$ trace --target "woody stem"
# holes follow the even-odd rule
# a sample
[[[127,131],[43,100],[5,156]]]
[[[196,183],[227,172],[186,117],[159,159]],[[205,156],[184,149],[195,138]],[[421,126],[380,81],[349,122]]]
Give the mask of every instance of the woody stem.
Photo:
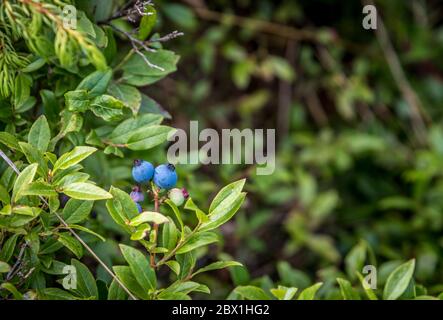
[[[158,190],[154,189],[153,191],[154,197],[154,211],[157,212],[159,211],[159,203]],[[154,229],[154,238],[153,240],[154,244],[153,248],[155,249],[157,243],[158,231],[158,224],[154,223],[153,227]],[[152,252],[150,256],[150,263],[152,267],[155,267],[155,252]]]

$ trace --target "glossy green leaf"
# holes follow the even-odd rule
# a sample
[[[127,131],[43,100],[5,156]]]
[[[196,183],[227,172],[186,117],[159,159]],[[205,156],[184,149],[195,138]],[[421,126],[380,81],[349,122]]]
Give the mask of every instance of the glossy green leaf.
[[[131,135],[128,141],[127,145],[129,149],[134,150],[145,150],[150,149],[166,141],[169,135],[173,134],[176,130],[172,128],[167,126],[158,125],[154,125],[146,128],[142,131],[137,132]]]
[[[400,297],[404,293],[412,279],[415,267],[415,259],[412,259],[407,262],[397,267],[389,276],[385,285],[383,293],[383,298],[386,300],[394,300]]]
[[[323,284],[322,281],[304,289],[299,295],[297,299],[298,300],[314,300],[317,292]]]
[[[289,287],[279,286],[278,287],[270,290],[273,295],[279,300],[291,300],[294,296],[296,293],[298,289],[293,287],[287,288]]]
[[[51,137],[49,125],[45,116],[43,114],[35,121],[30,130],[28,137],[28,142],[35,147],[41,151],[44,152],[47,150]]]
[[[58,239],[56,239],[72,252],[80,259],[83,255],[83,248],[80,242],[76,239],[75,239],[70,233],[66,232],[64,233],[60,233]]]
[[[74,259],[71,259],[71,264],[75,267],[77,274],[77,287],[74,291],[78,293],[85,298],[89,298],[98,299],[98,291],[94,277],[86,266],[80,262]]]
[[[183,246],[178,250],[177,249],[177,254],[181,254],[195,249],[218,241],[218,235],[212,232],[197,232],[187,240]]]
[[[64,208],[62,213],[62,217],[64,218],[66,223],[71,224],[75,224],[81,222],[87,218],[93,206],[93,201],[88,201],[73,199],[69,199]]]
[[[90,74],[80,82],[80,83],[75,90],[85,90],[88,94],[89,97],[93,98],[105,93],[112,77],[112,70],[108,69],[103,71],[99,70],[94,72]]]
[[[350,282],[346,280],[341,278],[337,278],[337,282],[339,283],[340,289],[341,294],[344,300],[360,300],[360,297],[358,293],[352,286]]]
[[[143,223],[147,222],[151,222],[156,224],[160,224],[169,222],[168,218],[163,215],[162,214],[157,212],[146,211],[141,213],[137,216],[130,220],[129,226],[137,226]]]
[[[68,185],[63,188],[63,192],[67,195],[75,199],[84,200],[97,200],[108,199],[112,198],[112,195],[106,191],[90,183],[77,182],[79,183],[73,183]]]
[[[23,196],[23,192],[30,183],[32,182],[37,171],[38,165],[37,163],[33,163],[24,169],[18,176],[14,184],[12,198],[15,203],[18,200]]]
[[[133,274],[138,282],[144,290],[155,290],[157,285],[157,281],[155,271],[151,267],[147,258],[139,251],[131,247],[121,244],[120,248],[125,259],[128,263]]]
[[[250,286],[239,286],[234,290],[244,298],[248,300],[268,300],[270,299],[267,294],[263,291],[263,289],[253,286],[248,285]]]
[[[57,161],[54,166],[53,172],[55,173],[58,170],[63,170],[75,165],[76,164],[80,162],[89,156],[97,150],[97,149],[93,147],[83,146],[78,146],[69,152],[62,155]]]
[[[217,261],[197,270],[193,275],[194,276],[200,273],[216,270],[225,268],[229,267],[238,266],[244,266],[240,263],[235,261]]]

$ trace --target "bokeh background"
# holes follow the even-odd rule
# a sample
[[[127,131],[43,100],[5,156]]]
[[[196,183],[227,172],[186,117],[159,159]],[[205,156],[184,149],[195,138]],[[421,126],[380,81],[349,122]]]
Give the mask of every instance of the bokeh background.
[[[168,42],[166,46],[181,56],[177,72],[146,89],[145,93],[160,104],[155,107],[168,116],[170,125],[187,130],[190,120],[198,120],[200,128],[275,128],[277,141],[276,171],[270,176],[256,176],[254,166],[236,165],[182,165],[178,167],[180,183],[203,208],[222,185],[246,176],[247,201],[234,220],[222,227],[223,242],[200,253],[200,263],[205,264],[219,258],[232,257],[246,266],[219,271],[200,277],[212,290],[211,298],[225,298],[235,285],[254,284],[268,289],[278,284],[303,288],[318,281],[324,282],[317,298],[332,298],[338,295],[336,277],[344,277],[356,281],[355,270],[369,263],[377,265],[380,286],[394,268],[408,259],[416,258],[416,281],[427,288],[429,295],[443,291],[442,253],[443,249],[443,134],[441,106],[443,102],[443,5],[439,0],[376,1],[379,16],[376,31],[362,28],[363,5],[361,1],[306,0],[302,1],[202,0],[168,1],[155,0],[160,23],[155,27],[162,34],[175,30],[182,31],[186,35]],[[130,160],[106,161],[99,155],[88,161],[88,169],[101,184],[130,188]],[[96,227],[116,240],[96,245],[96,250],[105,261],[118,261],[117,243],[124,237],[111,221],[105,209],[97,207]],[[146,153],[133,155],[159,162],[165,160],[165,145]],[[95,16],[108,15],[98,5]],[[363,246],[367,249],[363,260],[359,255]],[[106,279],[106,274],[98,267],[98,276]]]

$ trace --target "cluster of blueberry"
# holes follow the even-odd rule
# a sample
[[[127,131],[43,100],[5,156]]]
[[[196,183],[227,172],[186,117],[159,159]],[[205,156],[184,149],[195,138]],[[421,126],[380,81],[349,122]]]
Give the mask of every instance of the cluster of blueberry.
[[[168,195],[169,199],[177,206],[181,205],[189,195],[185,188],[181,189],[175,188],[178,178],[174,165],[170,164],[162,164],[154,168],[154,167],[150,162],[138,159],[133,162],[132,175],[135,181],[139,184],[147,184],[152,180],[155,185],[160,189],[169,190]],[[130,195],[132,199],[136,204],[139,212],[143,212],[140,203],[144,201],[144,195],[140,186],[138,185],[133,187],[132,191]]]

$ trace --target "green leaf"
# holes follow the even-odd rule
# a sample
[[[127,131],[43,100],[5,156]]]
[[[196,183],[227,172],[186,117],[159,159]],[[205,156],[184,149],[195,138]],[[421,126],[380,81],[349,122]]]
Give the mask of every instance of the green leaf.
[[[131,219],[129,225],[132,226],[137,226],[143,223],[147,222],[151,222],[156,224],[160,224],[169,222],[168,218],[161,214],[157,212],[154,212],[146,211],[141,213],[137,216],[135,218]]]
[[[138,282],[144,290],[155,290],[157,285],[156,275],[154,270],[151,267],[147,258],[139,251],[126,245],[120,244],[120,248],[125,259],[128,263],[133,274]]]
[[[211,203],[209,210],[210,215],[218,206],[219,206],[223,204],[223,202],[229,201],[231,196],[231,198],[236,196],[240,194],[244,186],[246,179],[242,179],[235,182],[231,183],[220,190]]]
[[[155,68],[147,65],[143,58],[138,55],[133,55],[123,66],[123,81],[130,85],[143,86],[151,84],[161,79],[170,73],[176,71],[176,65],[179,59],[179,57],[174,52],[166,50],[160,49],[155,52],[144,52],[146,59],[160,68]]]
[[[5,188],[5,187],[0,184],[0,201],[4,203],[2,204],[10,204],[10,197],[9,193]]]
[[[32,207],[24,205],[17,205],[12,208],[12,212],[16,214],[29,216],[36,217],[42,212],[42,209],[37,207]]]
[[[298,300],[314,300],[315,296],[316,293],[323,284],[322,281],[304,289],[299,295],[297,299]]]
[[[86,200],[95,200],[108,199],[112,198],[112,195],[106,191],[92,184],[88,183],[79,182],[77,183],[73,183],[68,185],[63,188],[63,193],[75,199]]]
[[[2,209],[0,211],[0,215],[11,215],[12,213],[12,208],[10,204],[6,204],[8,205],[4,205]]]
[[[214,229],[218,227],[226,222],[231,219],[241,206],[244,200],[246,193],[241,192],[245,182],[245,179],[243,179],[232,183],[226,186],[220,190],[213,200],[210,207],[208,216],[209,220],[201,225],[200,230],[205,230],[205,231]]]
[[[54,187],[53,187],[49,184],[45,182],[40,181],[36,181],[26,186],[22,192],[22,195],[28,195],[43,196],[48,197],[52,196],[56,196],[58,195]]]
[[[39,290],[38,291],[38,295],[39,299],[46,300],[76,300],[79,298],[77,298],[68,292],[64,290],[57,288],[44,288]]]
[[[205,267],[201,268],[194,273],[193,276],[197,275],[197,274],[210,271],[215,270],[221,269],[234,266],[244,266],[240,263],[235,261],[218,261],[208,265]]]
[[[196,257],[193,251],[191,251],[184,254],[177,254],[176,257],[176,261],[179,263],[180,267],[180,273],[178,276],[179,279],[183,279],[187,277],[191,274],[196,262]]]
[[[23,106],[30,96],[30,88],[32,83],[32,79],[29,75],[22,73],[20,73],[16,76],[15,81],[14,103],[16,111],[16,112],[20,110]]]
[[[47,150],[51,137],[49,125],[45,116],[43,114],[35,121],[30,130],[28,137],[28,142],[35,147],[41,151],[44,152]]]
[[[181,292],[162,292],[158,297],[159,300],[191,300],[191,299],[188,295]]]
[[[383,293],[383,298],[386,300],[395,300],[401,296],[404,293],[412,279],[415,267],[415,259],[412,259],[407,262],[397,267],[389,276],[385,285]]]
[[[140,286],[131,270],[131,268],[127,266],[113,266],[113,269],[116,275],[121,282],[134,294],[138,297],[146,300],[150,298],[148,293],[145,289]]]
[[[236,196],[231,196],[219,206],[211,213],[207,216],[209,220],[201,225],[200,230],[205,231],[211,230],[216,228],[230,220],[240,208],[245,198],[246,193],[241,193]]]
[[[23,300],[23,295],[18,291],[14,285],[8,282],[5,282],[1,284],[0,288],[7,290],[13,295],[14,299],[19,300]]]
[[[93,201],[86,201],[74,199],[69,199],[64,208],[62,213],[62,217],[64,218],[66,223],[71,224],[75,224],[81,222],[87,218],[93,206]]]
[[[13,255],[17,240],[19,236],[19,234],[14,234],[11,236],[4,242],[0,252],[0,260],[5,261],[3,262],[8,262],[12,256]]]
[[[7,132],[0,132],[0,143],[4,144],[6,146],[11,149],[21,151],[20,144],[19,146],[19,141],[16,137],[11,134]]]
[[[192,199],[193,198],[188,198],[184,206],[184,209],[190,210],[195,212],[197,218],[199,222],[200,223],[204,223],[208,221],[209,219],[207,215],[199,208],[196,206]]]
[[[153,5],[147,5],[145,9],[145,14],[142,18],[140,22],[139,28],[138,37],[140,40],[144,40],[148,37],[156,23],[157,19],[157,13]]]
[[[355,279],[356,275],[356,272],[361,271],[364,265],[364,263],[366,259],[366,253],[367,249],[366,244],[364,241],[360,241],[348,254],[345,259],[345,265],[348,276],[352,279]]]
[[[55,185],[60,188],[62,188],[67,185],[77,182],[84,182],[88,181],[90,177],[88,174],[81,172],[73,172],[75,173],[68,174],[61,176],[61,177],[57,175],[56,178],[58,179],[54,179]]]
[[[89,156],[97,150],[97,149],[93,147],[83,146],[78,146],[69,152],[62,155],[57,161],[54,166],[53,173],[54,173],[58,170],[63,170],[75,165],[76,164],[80,162]]]
[[[105,93],[112,78],[112,69],[108,69],[103,71],[96,71],[90,74],[80,82],[76,89],[77,90],[84,90],[87,92],[89,97],[93,98]]]
[[[293,287],[287,288],[289,287],[280,286],[279,284],[278,288],[275,288],[270,290],[273,295],[279,300],[290,300],[293,298],[296,293],[298,289]]]
[[[267,294],[263,291],[263,289],[253,286],[240,286],[234,289],[234,291],[239,294],[243,297],[248,300],[269,300],[269,298]]]
[[[97,233],[83,226],[75,224],[69,224],[69,228],[79,230],[90,234],[96,237],[102,241],[105,242],[106,240],[104,237]]]
[[[47,162],[44,157],[43,153],[38,149],[28,143],[23,142],[19,142],[19,143],[21,150],[25,155],[29,163],[38,163],[38,173],[42,176],[46,176],[48,172]]]
[[[180,273],[180,265],[177,261],[171,260],[164,263],[178,276]]]
[[[112,280],[111,284],[108,291],[108,300],[126,300],[127,298],[127,294],[124,290],[118,283],[116,280]]]
[[[22,193],[26,188],[33,180],[36,173],[38,167],[38,163],[33,163],[24,169],[18,176],[14,184],[12,198],[14,202],[15,202],[20,199],[23,195]]]
[[[74,291],[78,293],[85,298],[91,298],[98,299],[98,291],[95,280],[93,276],[86,266],[80,262],[74,259],[71,259],[71,264],[75,267],[77,274],[77,287]]]
[[[10,267],[6,262],[0,261],[0,273],[6,273],[10,271]]]
[[[181,233],[184,234],[184,225],[182,219],[181,214],[179,210],[175,204],[169,199],[168,199],[164,202],[169,205],[176,217],[178,222],[180,225]]]
[[[66,232],[64,233],[59,233],[59,238],[58,236],[57,240],[72,252],[76,255],[76,257],[80,259],[83,255],[83,248],[80,242],[76,239],[71,236],[70,233]]]
[[[172,250],[176,245],[179,237],[179,233],[174,223],[171,218],[168,218],[169,222],[164,225],[162,231],[162,236],[161,240],[162,246],[170,250]]]
[[[59,103],[55,96],[54,92],[49,90],[44,89],[39,92],[41,97],[44,113],[50,123],[55,123],[59,121],[59,117],[60,109]]]
[[[135,202],[131,198],[129,194],[115,187],[111,186],[110,194],[114,197],[106,202],[106,206],[111,216],[116,223],[121,226],[126,230],[130,232],[130,230],[127,225],[131,219],[139,214]]]
[[[123,110],[122,110],[125,106],[123,102],[109,95],[101,95],[91,100],[90,110],[97,116],[102,118],[106,121],[114,121],[120,119],[123,115]]]
[[[145,128],[143,131],[139,131],[132,134],[128,140],[128,148],[132,150],[146,150],[154,147],[166,141],[169,135],[173,134],[176,129],[167,126],[157,125],[156,125]]]
[[[113,143],[122,144],[127,143],[129,139],[132,135],[137,134],[144,131],[149,127],[160,124],[164,118],[161,115],[148,113],[149,114],[144,114],[135,118],[130,118],[122,122],[114,129],[109,137]]]
[[[22,72],[29,73],[33,72],[39,69],[46,64],[46,60],[40,57],[37,57],[34,61],[30,62],[27,66],[21,69]]]
[[[163,299],[165,295],[169,295],[170,293],[179,292],[186,294],[188,294],[194,291],[208,293],[209,295],[210,291],[207,286],[197,283],[198,282],[188,281],[183,282],[181,281],[176,281],[163,291],[159,294],[159,299]]]
[[[142,98],[140,91],[135,87],[129,85],[123,84],[118,84],[112,83],[109,87],[108,92],[113,96],[123,102],[127,107],[131,109],[133,114],[136,115],[140,109]]]
[[[135,232],[132,232],[130,239],[134,241],[137,241],[142,239],[146,237],[147,235],[147,233],[151,228],[149,224],[145,223],[145,224],[138,225]]]
[[[65,104],[68,110],[72,112],[84,112],[89,109],[90,103],[90,97],[87,91],[85,90],[73,90],[75,91],[70,91],[66,92],[64,96],[65,98]]]
[[[360,297],[357,291],[353,288],[352,287],[350,282],[346,280],[341,278],[337,278],[337,282],[339,283],[341,293],[344,300],[360,300]]]
[[[372,288],[366,286],[365,284],[365,280],[363,276],[363,275],[358,272],[356,272],[357,276],[358,277],[363,288],[367,296],[370,300],[378,300],[378,298],[375,292],[374,292]]]
[[[181,254],[195,249],[218,241],[218,235],[212,232],[197,232],[187,240],[183,246],[178,250],[177,249],[177,254]]]

